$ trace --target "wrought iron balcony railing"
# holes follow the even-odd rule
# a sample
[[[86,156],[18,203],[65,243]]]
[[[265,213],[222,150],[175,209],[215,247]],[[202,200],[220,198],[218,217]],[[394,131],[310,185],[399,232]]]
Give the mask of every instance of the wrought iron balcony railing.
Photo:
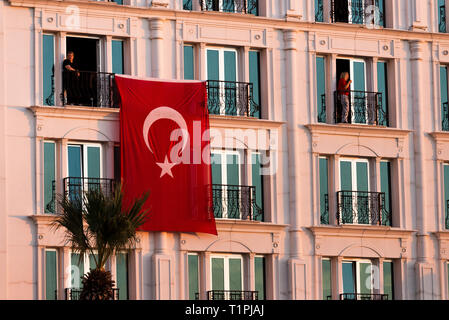
[[[340,300],[388,300],[388,294],[369,294],[343,293],[345,294],[340,294]]]
[[[74,105],[94,107],[118,108],[119,98],[115,83],[115,74],[103,72],[77,71],[63,71],[63,93],[61,94],[61,98],[64,105]]]
[[[199,4],[202,11],[216,11],[236,13],[254,14],[257,15],[258,11],[258,0],[199,0]]]
[[[439,32],[441,33],[445,33],[447,32],[446,19],[446,10],[445,5],[441,5],[439,9]]]
[[[326,225],[330,224],[329,209],[329,198],[328,194],[325,194],[323,203],[320,203],[321,208],[320,209],[320,220],[321,224]]]
[[[253,90],[253,83],[235,82],[225,81],[207,80],[208,106],[210,114],[239,116],[256,117],[260,114],[260,106],[254,101]]]
[[[321,123],[326,123],[327,119],[326,108],[326,95],[324,94],[322,95],[321,96],[321,110],[318,114],[318,122]]]
[[[81,295],[82,289],[79,289],[65,288],[65,300],[79,300]],[[112,300],[119,300],[119,289],[117,288],[113,288],[113,293]]]
[[[115,179],[101,178],[92,178],[72,177],[68,177],[63,179],[64,193],[65,197],[69,197],[70,200],[82,199],[84,193],[90,190],[100,190],[107,196],[112,195],[114,191],[115,183]]]
[[[207,300],[258,300],[258,291],[249,291],[227,290],[212,290],[206,292],[206,296]],[[196,293],[196,300],[199,300],[199,293]]]
[[[256,204],[256,188],[253,186],[225,185],[213,185],[212,189],[214,216],[219,219],[232,219],[256,221],[262,220],[263,216],[263,210]]]
[[[382,106],[382,93],[377,92],[357,91],[349,91],[348,99],[349,101],[349,109],[347,112],[348,118],[344,119],[345,110],[344,109],[344,94],[340,91],[334,91],[334,109],[335,123],[344,123],[361,124],[383,126],[388,126],[388,113]]]
[[[385,193],[357,191],[339,191],[337,194],[337,220],[340,225],[348,224],[367,225],[374,225],[387,226],[391,225],[391,213],[386,210],[385,203]]]
[[[378,26],[384,26],[384,14],[380,7],[376,4],[376,0],[352,0],[350,5],[348,5],[348,1],[342,0],[331,0],[330,5],[330,15],[332,23],[339,22],[355,24],[372,24]]]
[[[442,104],[442,130],[445,131],[449,131],[449,113],[448,102],[446,102]]]

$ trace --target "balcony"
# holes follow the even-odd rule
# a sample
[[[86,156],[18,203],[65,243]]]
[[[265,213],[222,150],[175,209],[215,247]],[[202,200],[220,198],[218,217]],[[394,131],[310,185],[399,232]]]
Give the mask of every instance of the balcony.
[[[349,6],[347,0],[331,0],[330,5],[330,15],[332,24],[333,23],[337,22],[364,25],[372,25],[384,27],[385,22],[383,10],[384,6],[379,6],[378,1],[372,0],[352,0]]]
[[[341,96],[338,91],[334,91],[334,119],[336,124],[341,123],[362,124],[376,126],[388,126],[388,113],[382,106],[382,93],[377,92],[357,91],[349,91],[349,111],[346,123],[343,117],[343,108]],[[323,98],[321,102],[325,104],[325,99]],[[325,106],[323,106],[322,110],[326,110]]]
[[[367,301],[371,301],[376,300],[374,301],[384,300],[388,300],[388,294],[363,294],[347,293],[343,293],[345,294],[340,294],[340,300],[344,300],[363,301],[363,300]]]
[[[263,217],[263,211],[256,203],[256,188],[252,186],[224,185],[213,185],[212,190],[214,214],[215,218],[220,219],[234,219],[238,220],[261,221]]]
[[[207,83],[208,107],[210,114],[219,115],[224,115],[248,117],[259,117],[260,113],[260,106],[254,101],[253,90],[253,83],[238,82],[222,81],[208,80]]]
[[[82,291],[82,289],[79,289],[65,288],[65,300],[80,300],[80,296]],[[112,300],[119,300],[119,289],[117,288],[113,288],[113,295]],[[57,294],[55,291],[55,296],[57,296]]]
[[[445,131],[449,131],[449,113],[448,102],[446,102],[442,104],[442,130]]]
[[[391,226],[391,213],[386,211],[385,206],[385,193],[357,191],[339,191],[337,194],[337,221],[339,225],[363,225],[386,226]]]
[[[119,98],[115,83],[115,74],[103,72],[79,71],[63,71],[63,93],[61,94],[61,98],[63,105],[73,105],[104,108],[119,108]]]
[[[234,13],[252,14],[257,15],[258,13],[258,0],[183,0],[183,9],[193,11],[191,10],[212,11]]]
[[[115,180],[111,179],[101,178],[90,178],[72,177],[68,177],[63,179],[64,197],[68,197],[72,200],[80,199],[84,193],[88,190],[97,190],[101,189],[105,195],[111,195],[114,191],[115,184]],[[52,183],[52,197],[49,203],[46,204],[46,213],[57,213],[57,204],[56,183],[54,180]]]
[[[258,291],[248,291],[228,290],[210,290],[212,291],[207,291],[206,294],[207,300],[258,300]],[[196,293],[196,300],[199,300],[199,293]]]

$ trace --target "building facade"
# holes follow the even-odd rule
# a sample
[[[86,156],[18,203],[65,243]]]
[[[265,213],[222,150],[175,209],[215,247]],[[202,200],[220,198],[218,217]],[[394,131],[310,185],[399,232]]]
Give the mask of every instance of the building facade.
[[[119,110],[113,81],[115,73],[147,78],[207,80],[211,128],[229,138],[212,141],[214,210],[219,236],[181,233],[142,232],[134,249],[116,254],[108,263],[121,299],[449,299],[449,120],[448,95],[449,39],[446,18],[449,3],[442,0],[118,0],[114,2],[77,0],[0,0],[0,150],[0,299],[76,299],[77,279],[91,267],[92,256],[82,259],[65,245],[63,231],[56,231],[50,226],[58,210],[57,198],[93,186],[109,189],[120,176]],[[63,61],[72,50],[79,73],[74,81],[63,70]],[[346,71],[352,81],[347,93],[338,90],[340,78]],[[255,143],[250,135],[256,132],[264,137]]]

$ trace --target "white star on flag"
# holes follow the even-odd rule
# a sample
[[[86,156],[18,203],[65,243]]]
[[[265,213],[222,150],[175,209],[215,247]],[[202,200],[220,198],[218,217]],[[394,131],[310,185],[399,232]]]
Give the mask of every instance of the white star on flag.
[[[174,163],[170,163],[168,160],[167,156],[165,156],[165,159],[163,163],[155,163],[162,169],[161,172],[160,178],[161,178],[167,174],[171,177],[174,178],[174,177],[171,170],[172,170],[172,168],[178,164]]]

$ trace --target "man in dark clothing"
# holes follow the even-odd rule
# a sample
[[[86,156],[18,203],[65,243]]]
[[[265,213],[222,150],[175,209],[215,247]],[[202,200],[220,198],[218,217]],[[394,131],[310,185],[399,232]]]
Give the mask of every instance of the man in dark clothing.
[[[65,99],[64,99],[67,104],[77,104],[78,102],[79,95],[77,95],[77,86],[80,74],[76,68],[74,62],[74,54],[71,50],[67,54],[67,58],[63,62],[63,87],[64,95]]]

